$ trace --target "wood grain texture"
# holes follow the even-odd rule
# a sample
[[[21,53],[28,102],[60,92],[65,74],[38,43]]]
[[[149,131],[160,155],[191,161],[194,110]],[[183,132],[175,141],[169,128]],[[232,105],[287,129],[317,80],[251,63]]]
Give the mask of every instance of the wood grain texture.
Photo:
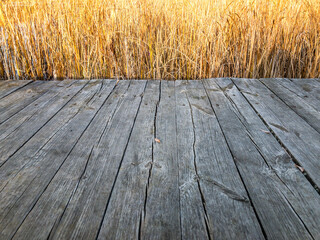
[[[170,81],[161,81],[161,87],[160,100],[156,115],[155,124],[155,138],[159,141],[155,141],[153,151],[153,160],[147,192],[147,197],[145,209],[145,217],[141,229],[141,234],[144,239],[179,239],[181,236],[179,182],[179,164],[177,156],[176,116],[175,101],[175,91],[174,82]]]
[[[278,191],[282,193],[295,212],[297,213],[304,224],[315,240],[320,236],[320,230],[318,226],[320,225],[320,209],[316,206],[320,206],[320,196],[297,167],[295,165],[294,161],[271,133],[267,127],[255,112],[245,98],[232,83],[230,79],[215,79],[215,82],[223,89],[226,96],[231,102],[234,108],[233,109],[244,126],[251,139],[264,159],[270,170],[266,173],[270,174],[277,184]]]
[[[320,193],[319,188],[320,156],[319,109],[319,79],[240,79],[224,78],[197,81],[93,80],[69,80],[60,82],[22,81],[4,81],[0,85],[0,239],[182,239],[320,239]]]
[[[54,116],[69,102],[71,98],[79,92],[84,86],[87,82],[77,82],[73,87],[67,88],[66,87],[65,91],[51,99],[47,106],[39,110],[22,125],[9,135],[5,138],[0,141],[0,165],[7,161],[9,157],[13,155],[20,148]]]
[[[179,165],[180,172],[181,211],[183,235],[183,239],[204,239],[203,230],[199,232],[203,227],[205,220],[208,230],[209,239],[264,239],[264,237],[253,209],[250,203],[247,193],[237,169],[216,117],[212,109],[205,90],[201,81],[178,81],[176,88],[177,110],[177,130]],[[202,206],[196,205],[202,203]]]
[[[2,123],[24,108],[30,104],[47,91],[58,83],[52,82],[46,83],[42,81],[36,81],[29,84],[23,88],[18,91],[16,91],[12,93],[1,99],[0,104],[0,124]]]
[[[132,81],[123,101],[122,101],[103,134],[99,143],[92,149],[91,158],[85,170],[77,188],[69,202],[59,223],[49,237],[49,239],[93,239],[97,236],[104,217],[107,204],[119,169],[128,143],[134,122],[142,100],[142,95],[147,81]]]
[[[105,101],[101,108],[95,116],[88,127],[80,138],[71,152],[67,157],[63,164],[46,189],[33,209],[32,209],[14,237],[14,239],[47,239],[51,232],[53,232],[59,223],[60,219],[69,203],[70,199],[78,187],[81,179],[85,178],[84,173],[85,172],[89,162],[92,158],[92,149],[98,145],[103,133],[112,119],[116,110],[124,99],[124,95],[129,85],[129,81],[121,81],[109,96],[106,95],[114,83],[108,85],[101,90],[99,95],[101,96],[99,101]]]
[[[99,232],[98,239],[135,239],[144,238],[141,234],[141,227],[144,223],[145,209],[145,204],[147,200],[147,193],[150,175],[153,164],[153,146],[155,143],[154,137],[155,125],[154,121],[158,104],[160,91],[160,81],[149,81],[147,84],[137,118],[121,165],[117,179],[108,204],[101,228]]]
[[[1,99],[18,90],[19,90],[25,86],[31,83],[33,81],[29,80],[12,81],[7,80],[3,82],[3,83],[0,87],[0,99]]]
[[[317,186],[320,186],[320,167],[318,159],[320,158],[320,134],[290,108],[280,99],[258,80],[240,79],[233,79],[234,82],[246,98],[267,124],[268,128],[272,130],[282,143],[294,157],[297,161],[306,171]]]
[[[227,97],[222,93],[225,88],[220,89],[214,81],[206,80],[204,82],[213,108],[216,114],[221,127],[229,146],[240,174],[246,186],[250,198],[268,239],[312,239],[312,238],[297,214],[293,210],[284,196],[278,189],[277,184],[273,179],[273,174],[268,165],[252,140],[246,129],[233,109],[234,107]],[[282,227],[282,222],[286,222],[286,228]],[[230,83],[226,88],[230,88],[234,84]]]
[[[320,100],[320,79],[291,79],[289,80],[293,82],[297,85],[304,91],[311,95],[319,100]]]
[[[299,91],[299,89],[295,89],[295,86],[293,82],[287,81],[284,79],[278,80],[280,79],[260,79],[261,82],[266,86],[276,95],[290,108],[295,112],[311,126],[320,133],[320,101],[312,97],[314,96],[309,96],[305,94],[303,96],[303,92]],[[295,93],[298,92],[298,94]]]
[[[52,137],[40,151],[33,155],[33,161],[28,162],[14,177],[10,179],[0,193],[0,236],[4,238],[11,238],[26,216],[33,207],[56,173],[60,169],[61,165],[69,155],[79,138],[103,103],[104,99],[108,96],[114,86],[104,89],[101,86],[101,82],[92,81],[83,89],[84,95],[84,101],[81,107],[75,116]],[[104,90],[102,97],[98,96],[100,90]],[[11,196],[8,192],[16,194]]]
[[[6,105],[3,101],[5,98],[0,101],[0,105],[4,107],[0,117],[1,121],[0,128],[0,141],[5,138],[17,129],[24,123],[26,122],[42,108],[48,104],[48,101],[58,94],[66,88],[67,88],[77,81],[69,81],[46,83],[40,81],[29,84],[27,90],[24,88],[19,91],[15,92],[19,95],[14,97],[15,93],[8,96],[14,96],[10,104],[11,106]],[[24,101],[19,102],[19,98],[16,102],[14,98],[21,96],[28,99]],[[28,88],[32,93],[29,97]],[[34,83],[38,85],[34,87]],[[19,94],[20,92],[24,92],[23,94]]]

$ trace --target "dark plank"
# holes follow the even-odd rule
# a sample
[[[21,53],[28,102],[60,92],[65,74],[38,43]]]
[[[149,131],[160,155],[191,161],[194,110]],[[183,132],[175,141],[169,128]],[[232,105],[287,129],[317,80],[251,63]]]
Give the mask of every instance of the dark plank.
[[[58,224],[61,217],[73,194],[79,185],[79,181],[84,177],[83,173],[85,172],[92,155],[92,150],[99,142],[103,133],[112,119],[114,114],[121,102],[129,84],[129,81],[120,81],[109,97],[106,100],[103,105],[94,118],[62,165],[61,167],[48,186],[44,193],[43,193],[34,207],[30,212],[21,226],[15,235],[13,239],[47,239],[51,231],[53,231]],[[105,89],[100,92],[100,95],[107,91],[109,89]],[[102,95],[102,101],[106,97]]]
[[[87,82],[79,81],[73,85],[69,88],[65,88],[65,91],[64,91],[52,98],[50,100],[47,104],[33,115],[21,126],[5,138],[0,141],[0,165],[7,161],[9,157],[17,151],[22,146],[54,116],[69,102],[71,98],[75,95],[84,87]]]
[[[236,113],[241,122],[245,127],[251,139],[257,147],[260,153],[274,175],[273,179],[278,181],[278,191],[280,191],[297,214],[312,235],[315,240],[320,234],[320,197],[319,195],[301,172],[296,168],[294,163],[286,151],[282,148],[280,144],[269,131],[263,122],[255,112],[247,101],[234,85],[233,86],[230,79],[216,79],[215,82],[223,89],[225,89],[224,93],[232,103],[234,112]]]
[[[124,153],[128,143],[134,122],[142,100],[142,95],[147,81],[141,81],[132,81],[123,101],[110,121],[99,142],[92,150],[90,159],[76,190],[70,200],[59,222],[54,230],[50,234],[50,239],[94,239],[97,235],[102,222],[108,201],[123,158]]]
[[[159,94],[159,81],[149,81],[147,85],[132,133],[119,172],[116,182],[109,201],[100,232],[97,239],[136,239],[143,238],[140,231],[142,223],[144,225],[145,203],[147,199],[148,180],[150,176],[152,166],[152,162],[154,138],[154,122]]]
[[[181,237],[179,191],[179,165],[177,157],[175,102],[175,93],[174,82],[170,81],[161,81],[161,91],[160,100],[156,115],[155,124],[155,137],[161,141],[154,144],[152,169],[147,190],[147,197],[145,209],[145,216],[144,221],[141,227],[141,235],[145,239],[178,239]]]
[[[104,89],[101,81],[90,81],[82,92],[87,92],[79,110],[46,144],[42,149],[32,156],[33,161],[31,161],[12,178],[8,182],[0,193],[0,230],[2,238],[11,238],[16,231],[48,185],[72,150],[87,127],[113,89],[114,84],[107,84]]]
[[[248,192],[253,205],[268,239],[312,239],[308,231],[301,221],[298,215],[295,213],[285,197],[279,190],[278,186],[280,183],[272,178],[277,177],[266,163],[255,144],[252,140],[247,130],[235,112],[234,107],[215,82],[211,80],[204,80],[204,82],[210,101],[232,154],[236,165]],[[226,86],[231,88],[231,85]]]
[[[265,121],[269,128],[274,132],[281,142],[288,150],[305,170],[318,187],[320,185],[320,165],[318,160],[320,157],[320,134],[313,129],[310,125],[285,104],[265,86],[259,80],[239,79],[233,79],[234,82],[246,98]]]
[[[18,81],[5,81],[5,83],[0,86],[0,99],[1,99],[6,96],[18,90],[31,83],[33,81],[29,80],[20,80]]]
[[[267,86],[270,90],[272,92],[294,111],[311,126],[320,133],[320,101],[314,98],[310,98],[306,95],[301,96],[301,92],[299,92],[299,89],[294,89],[295,85],[288,80],[284,79],[260,79],[261,82]]]
[[[179,169],[182,235],[182,239],[203,239],[208,238],[206,230],[206,224],[211,239],[264,239],[260,226],[249,200],[248,196],[223,135],[216,117],[212,109],[204,88],[201,81],[176,81],[177,121],[177,129]]]
[[[30,96],[31,99],[27,99],[28,93],[22,96],[27,98],[26,100],[21,99],[17,102],[13,101],[10,106],[4,106],[4,110],[0,117],[2,121],[0,125],[0,141],[5,138],[17,129],[24,123],[28,121],[31,117],[39,111],[39,109],[43,108],[54,96],[58,95],[61,91],[65,91],[65,89],[72,85],[76,81],[51,82],[44,82],[39,81],[41,83],[39,87],[35,87],[33,83],[39,83],[37,82],[32,83],[27,86],[19,91],[13,94],[9,95],[9,97],[13,96],[17,93],[24,91],[26,87],[27,88],[31,87],[33,93],[35,91],[40,91],[40,93]],[[38,90],[34,88],[40,89]]]

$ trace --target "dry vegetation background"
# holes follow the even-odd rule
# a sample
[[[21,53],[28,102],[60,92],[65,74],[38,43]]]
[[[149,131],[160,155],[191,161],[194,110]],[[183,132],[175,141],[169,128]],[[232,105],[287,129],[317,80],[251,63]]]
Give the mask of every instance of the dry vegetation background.
[[[314,0],[155,0],[24,0],[20,1],[2,0],[0,7],[0,78],[9,79],[104,78],[132,78],[193,79],[230,76],[237,77],[284,77],[311,78],[320,76],[320,0]]]

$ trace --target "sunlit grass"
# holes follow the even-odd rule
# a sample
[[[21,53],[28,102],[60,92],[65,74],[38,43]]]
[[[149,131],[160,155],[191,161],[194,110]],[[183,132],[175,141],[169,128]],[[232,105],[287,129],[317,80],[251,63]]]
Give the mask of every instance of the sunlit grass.
[[[24,0],[20,1],[6,0],[0,2],[0,78],[9,79],[94,78],[120,78],[193,79],[217,77],[280,77],[311,78],[320,76],[320,0],[314,0],[184,0],[40,0]]]

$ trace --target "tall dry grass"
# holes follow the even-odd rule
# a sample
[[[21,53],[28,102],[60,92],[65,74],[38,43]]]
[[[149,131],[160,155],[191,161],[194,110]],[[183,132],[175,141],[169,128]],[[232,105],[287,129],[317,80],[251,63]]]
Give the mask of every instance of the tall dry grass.
[[[320,76],[320,0],[314,0],[153,0],[5,0],[0,2],[0,77],[22,79],[83,78],[132,78],[193,79],[230,76],[237,77],[282,77],[311,78]]]

